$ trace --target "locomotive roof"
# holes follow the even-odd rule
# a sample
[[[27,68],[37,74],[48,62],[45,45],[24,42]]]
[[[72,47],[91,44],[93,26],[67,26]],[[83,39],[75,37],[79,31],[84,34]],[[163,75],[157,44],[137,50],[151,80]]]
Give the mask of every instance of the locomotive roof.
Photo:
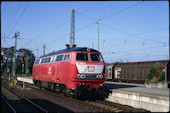
[[[46,56],[51,56],[63,53],[74,51],[87,51],[89,48],[91,52],[100,52],[96,50],[91,48],[83,47],[71,47],[73,48],[65,49],[64,49],[57,51],[44,55],[38,58],[48,57]]]

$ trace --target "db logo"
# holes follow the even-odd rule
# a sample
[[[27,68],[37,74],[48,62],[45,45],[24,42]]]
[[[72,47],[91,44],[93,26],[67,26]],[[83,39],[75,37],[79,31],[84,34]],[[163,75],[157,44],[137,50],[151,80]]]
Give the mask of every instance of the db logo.
[[[93,66],[87,66],[88,70],[88,72],[94,72],[95,71],[95,67]]]

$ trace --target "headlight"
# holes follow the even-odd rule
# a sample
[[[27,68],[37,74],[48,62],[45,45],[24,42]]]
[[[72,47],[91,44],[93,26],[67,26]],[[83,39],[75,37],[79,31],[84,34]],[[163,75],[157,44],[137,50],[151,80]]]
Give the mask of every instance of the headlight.
[[[81,75],[77,75],[77,78],[81,78]]]
[[[96,75],[96,78],[103,78],[103,75]]]
[[[86,76],[87,75],[79,74],[78,73],[77,78],[82,79],[84,79]]]

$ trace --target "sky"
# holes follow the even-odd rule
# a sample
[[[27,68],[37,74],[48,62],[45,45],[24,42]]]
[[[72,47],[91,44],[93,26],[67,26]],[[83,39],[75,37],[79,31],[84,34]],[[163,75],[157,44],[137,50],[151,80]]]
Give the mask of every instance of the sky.
[[[17,2],[7,2],[3,1],[1,4],[1,47],[10,47],[15,45],[14,35],[18,30],[20,34],[18,37],[17,42],[17,49],[24,48],[28,49],[32,51],[37,58],[43,55],[43,47],[45,44],[45,53],[47,54],[58,50],[65,49],[65,44],[69,44],[70,40],[71,17],[71,13],[74,8],[75,14],[75,44],[79,47],[87,47],[91,48],[98,49],[98,24],[94,23],[97,21],[102,22],[99,26],[99,50],[102,54],[103,58],[106,63],[123,62],[153,61],[158,60],[169,60],[169,1],[63,1],[53,1],[49,2],[45,1]]]

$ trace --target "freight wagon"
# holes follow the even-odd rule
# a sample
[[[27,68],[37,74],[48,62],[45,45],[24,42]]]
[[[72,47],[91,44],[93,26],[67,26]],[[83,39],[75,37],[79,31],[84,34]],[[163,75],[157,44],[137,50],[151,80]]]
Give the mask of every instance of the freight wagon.
[[[154,61],[138,62],[121,63],[116,63],[106,64],[105,71],[105,76],[108,81],[122,82],[126,82],[137,83],[144,84],[146,82],[147,76],[150,72],[150,68],[151,70],[155,65],[156,62],[162,63],[163,65],[164,70],[166,74],[167,75],[168,75],[167,72],[167,65],[169,61],[170,60],[164,60],[160,61]],[[170,76],[167,76],[167,79],[169,79],[168,77]]]

